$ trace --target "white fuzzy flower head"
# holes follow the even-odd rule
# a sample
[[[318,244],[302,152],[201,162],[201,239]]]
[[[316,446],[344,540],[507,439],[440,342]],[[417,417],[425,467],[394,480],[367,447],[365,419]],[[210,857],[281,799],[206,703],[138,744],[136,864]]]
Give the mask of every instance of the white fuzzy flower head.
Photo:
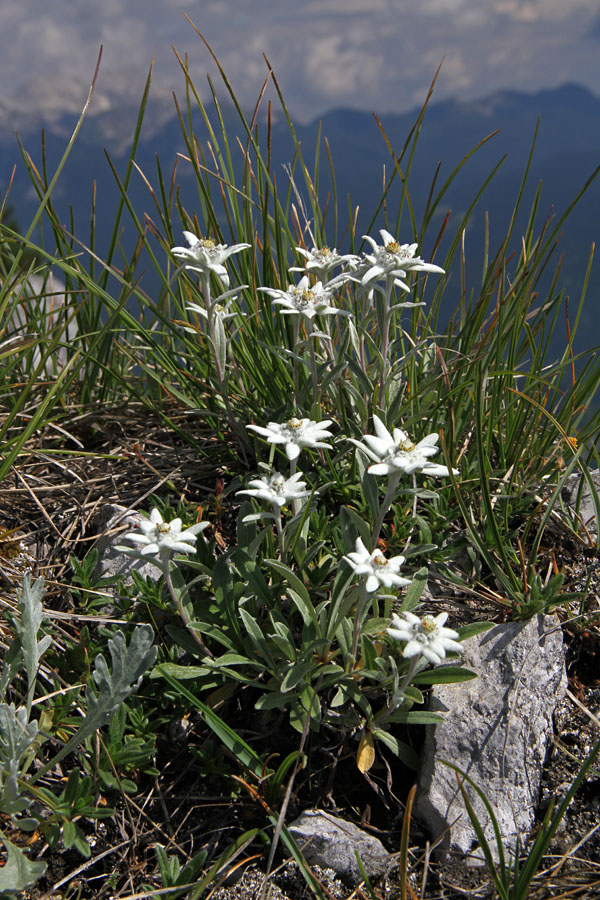
[[[231,304],[237,299],[235,296],[221,302],[215,302],[211,304],[211,310],[214,316],[223,321],[233,318],[239,313],[236,308],[231,309]],[[191,304],[185,308],[200,315],[204,318],[208,319],[208,313],[205,308],[198,304]]]
[[[373,419],[376,435],[364,435],[361,442],[351,439],[353,443],[375,463],[368,468],[369,473],[377,475],[391,475],[395,473],[410,474],[419,472],[437,477],[450,475],[447,467],[429,461],[429,457],[436,455],[439,451],[436,445],[440,437],[436,432],[428,435],[416,444],[411,441],[406,433],[397,427],[390,433],[379,417],[374,414]],[[458,470],[453,469],[453,474],[458,475]]]
[[[333,315],[337,314],[348,315],[346,311],[341,310],[331,303],[332,293],[324,287],[320,281],[310,287],[308,276],[304,276],[297,285],[290,285],[287,291],[263,287],[258,289],[269,294],[273,298],[273,303],[282,306],[282,314],[300,315],[311,320],[317,315]]]
[[[363,285],[382,278],[393,278],[396,286],[406,291],[411,290],[404,281],[409,271],[423,271],[444,274],[444,270],[440,267],[426,262],[415,254],[418,244],[400,244],[386,229],[381,229],[380,233],[383,242],[382,246],[378,245],[374,239],[367,235],[363,235],[363,239],[370,243],[373,250],[372,254],[365,254],[365,260],[369,264],[365,271],[361,273],[361,280]]]
[[[267,427],[248,425],[246,427],[256,432],[266,439],[269,443],[284,444],[287,457],[291,460],[296,459],[302,449],[307,448],[312,449],[317,448],[332,449],[330,444],[323,443],[322,438],[328,438],[332,436],[327,427],[332,424],[332,420],[324,420],[317,422],[304,418],[300,419],[293,417],[286,422],[282,423],[269,422]]]
[[[297,267],[293,267],[289,269],[290,272],[301,271],[305,270],[315,275],[319,280],[323,281],[327,280],[329,272],[335,267],[351,261],[355,261],[359,258],[351,254],[341,255],[337,253],[337,250],[325,246],[321,248],[314,247],[309,251],[301,247],[295,247],[296,250],[301,256],[305,257],[306,261],[303,268]]]
[[[196,271],[205,276],[209,276],[211,272],[217,275],[225,285],[229,285],[229,277],[226,269],[223,264],[229,256],[251,246],[246,243],[241,243],[230,246],[215,243],[211,238],[199,238],[191,232],[185,231],[183,233],[190,247],[177,246],[172,248],[171,253],[186,263],[186,269]]]
[[[130,553],[138,553],[144,556],[158,555],[162,557],[167,556],[172,553],[194,553],[197,534],[209,526],[209,522],[201,522],[182,531],[182,522],[180,518],[176,518],[170,522],[165,522],[157,509],[152,509],[149,519],[142,519],[139,524],[139,530],[125,534],[124,539],[129,540],[137,545],[137,551],[132,548],[118,548]]]
[[[310,496],[310,491],[306,489],[306,483],[301,481],[302,473],[298,472],[286,479],[283,475],[276,471],[265,477],[254,479],[248,482],[250,489],[237,491],[237,495],[246,495],[267,501],[274,507],[280,508],[292,501]]]
[[[410,579],[399,576],[398,573],[406,558],[399,555],[388,559],[379,549],[370,552],[359,537],[356,541],[355,550],[342,558],[348,562],[357,576],[367,576],[365,585],[367,592],[371,593],[382,587],[386,588],[407,586],[411,583]]]
[[[444,626],[447,619],[447,613],[442,613],[436,616],[427,615],[421,618],[409,612],[403,612],[400,616],[393,613],[391,627],[387,628],[387,633],[394,639],[407,642],[403,652],[403,657],[410,658],[420,655],[435,665],[440,664],[446,656],[447,651],[462,653],[463,648],[456,640],[459,636],[457,632]]]

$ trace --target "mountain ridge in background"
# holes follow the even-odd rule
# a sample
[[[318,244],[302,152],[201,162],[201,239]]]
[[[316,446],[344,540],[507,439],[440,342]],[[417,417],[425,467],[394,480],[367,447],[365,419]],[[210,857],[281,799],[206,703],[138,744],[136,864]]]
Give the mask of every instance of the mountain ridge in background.
[[[424,118],[408,186],[418,223],[425,209],[432,180],[439,165],[438,189],[461,159],[493,132],[498,132],[472,155],[441,202],[420,252],[427,259],[445,215],[450,212],[449,234],[459,226],[463,213],[495,165],[502,163],[495,177],[486,188],[464,238],[471,263],[469,274],[476,291],[483,245],[484,215],[488,211],[492,250],[502,242],[515,203],[536,129],[537,137],[521,216],[515,231],[518,240],[538,184],[542,181],[537,228],[547,216],[561,215],[600,162],[600,99],[578,84],[567,84],[530,94],[507,89],[473,102],[447,100],[430,104]],[[336,108],[313,123],[294,125],[306,163],[312,167],[321,122],[321,200],[331,193],[326,150],[322,139],[327,138],[334,165],[341,222],[347,221],[348,193],[359,208],[358,235],[365,233],[382,192],[383,166],[389,178],[395,168],[376,118],[368,112]],[[103,151],[105,146],[118,172],[123,175],[138,110],[104,108],[86,119],[53,196],[64,222],[69,222],[69,202],[74,204],[76,227],[82,236],[88,233],[93,179],[97,180],[96,209],[98,234],[109,233],[120,196]],[[597,233],[600,207],[600,180],[593,183],[565,225],[559,252],[565,253],[561,281],[571,298],[571,310],[577,307],[591,245]],[[178,154],[186,152],[177,117],[161,103],[154,106],[150,100],[135,161],[155,186],[157,154],[167,178]],[[22,229],[26,228],[37,207],[37,199],[7,121],[11,111],[0,112],[0,190],[6,190],[13,163],[19,163],[9,198]],[[272,126],[272,158],[280,192],[287,189],[288,176],[283,166],[292,160],[293,147],[285,120],[279,119]],[[583,350],[600,343],[598,325],[598,279],[593,272],[576,349]],[[72,115],[55,119],[45,132],[47,164],[50,173],[59,160],[75,123]],[[418,110],[400,114],[385,113],[377,117],[395,153],[399,153],[418,115]],[[178,159],[177,178],[183,203],[189,214],[201,209],[190,165]],[[129,194],[140,219],[146,210],[153,217],[153,202],[139,174],[134,173]],[[36,125],[29,120],[22,140],[39,167],[40,153]],[[387,200],[388,227],[394,231],[399,192],[395,187]],[[223,103],[222,112],[231,134],[241,131],[235,111]],[[210,135],[199,112],[194,117],[195,134],[204,148]],[[409,220],[402,220],[399,240],[413,240]],[[124,242],[133,241],[135,232],[125,229]],[[242,150],[234,146],[232,151],[241,166]],[[266,135],[265,124],[260,123],[259,133]],[[381,216],[373,228],[385,224]]]

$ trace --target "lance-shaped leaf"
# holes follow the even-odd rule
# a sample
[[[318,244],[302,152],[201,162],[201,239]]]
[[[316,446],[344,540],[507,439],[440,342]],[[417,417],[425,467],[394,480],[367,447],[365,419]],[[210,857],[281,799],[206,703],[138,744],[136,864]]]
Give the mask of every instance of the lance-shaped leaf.
[[[21,597],[18,604],[20,619],[15,622],[23,652],[24,660],[28,678],[28,687],[27,708],[30,712],[38,669],[41,658],[51,644],[51,638],[48,634],[38,641],[38,633],[41,627],[44,617],[41,599],[44,594],[44,579],[39,577],[32,586],[30,576],[27,572],[23,577]]]

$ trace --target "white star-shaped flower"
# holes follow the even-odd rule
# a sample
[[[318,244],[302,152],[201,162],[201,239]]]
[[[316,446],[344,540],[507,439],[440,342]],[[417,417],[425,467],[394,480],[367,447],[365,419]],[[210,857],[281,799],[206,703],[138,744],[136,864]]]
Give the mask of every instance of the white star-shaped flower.
[[[322,442],[322,438],[333,437],[327,427],[332,424],[332,420],[313,421],[306,418],[300,419],[293,417],[286,422],[282,423],[269,422],[267,427],[252,425],[246,425],[247,428],[255,431],[266,439],[270,443],[285,444],[285,450],[287,457],[291,460],[296,459],[302,449],[307,448],[312,449],[316,448],[331,449],[331,445]]]
[[[134,542],[140,548],[136,551],[132,548],[116,548],[130,554],[138,553],[144,556],[154,555],[167,556],[171,553],[195,553],[195,544],[198,534],[208,526],[209,522],[202,522],[182,530],[182,519],[176,518],[168,523],[164,521],[162,515],[157,509],[152,509],[149,519],[142,519],[139,524],[139,530],[125,534],[123,538]]]
[[[225,285],[229,285],[229,276],[223,263],[233,254],[252,246],[246,243],[241,243],[230,246],[215,243],[211,238],[199,238],[191,232],[185,231],[183,233],[190,247],[177,246],[172,248],[171,253],[186,263],[185,269],[196,271],[206,276],[212,272],[216,274]]]
[[[436,433],[429,434],[415,445],[405,432],[395,427],[392,435],[378,416],[374,415],[373,420],[376,435],[364,435],[361,443],[354,439],[349,439],[375,463],[368,468],[369,473],[377,475],[389,475],[397,472],[408,474],[419,472],[436,477],[449,475],[448,467],[429,462],[429,458],[439,452],[436,446],[440,436]],[[458,470],[452,469],[453,473],[459,475]]]
[[[462,653],[463,648],[456,640],[459,636],[457,632],[449,628],[443,627],[448,617],[447,613],[442,613],[436,616],[426,615],[422,619],[409,612],[403,612],[400,616],[394,613],[392,617],[392,623],[386,632],[394,639],[407,642],[402,655],[408,659],[420,655],[424,656],[429,662],[435,665],[440,664],[446,656],[447,651]]]
[[[414,256],[418,244],[400,244],[385,228],[379,231],[383,241],[383,246],[378,245],[374,239],[367,235],[363,235],[363,239],[370,243],[373,250],[372,254],[365,254],[365,260],[368,266],[361,274],[361,282],[364,286],[378,279],[392,277],[396,286],[408,292],[411,290],[404,280],[409,271],[424,271],[443,274],[445,270],[436,265],[424,262],[420,257]]]
[[[365,585],[367,592],[371,593],[377,590],[382,586],[386,588],[407,586],[411,583],[410,579],[399,576],[398,573],[406,558],[400,555],[388,559],[379,549],[370,552],[359,537],[355,544],[356,549],[343,557],[354,570],[355,574],[361,576],[367,576]]]
[[[309,251],[301,247],[295,247],[296,251],[306,259],[304,267],[293,267],[288,270],[291,272],[299,272],[305,270],[315,275],[319,280],[323,281],[327,280],[328,274],[332,268],[348,262],[359,260],[354,254],[339,255],[336,250],[325,246],[321,248],[314,247]]]
[[[290,285],[286,291],[264,287],[257,289],[269,294],[272,298],[274,303],[283,307],[282,314],[301,315],[311,320],[315,315],[332,315],[336,314],[349,315],[349,312],[338,308],[331,302],[332,292],[326,289],[320,281],[310,287],[308,276],[304,276],[297,285]]]
[[[276,471],[265,477],[254,479],[248,482],[251,489],[236,491],[237,495],[246,495],[264,500],[276,507],[280,508],[292,501],[309,496],[312,492],[306,489],[306,483],[301,481],[302,473],[298,472],[286,479],[283,475]]]

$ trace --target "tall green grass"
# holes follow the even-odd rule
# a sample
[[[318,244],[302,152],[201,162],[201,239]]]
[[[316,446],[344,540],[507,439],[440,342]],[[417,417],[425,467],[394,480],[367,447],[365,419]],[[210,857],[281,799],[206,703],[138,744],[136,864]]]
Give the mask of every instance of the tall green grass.
[[[186,91],[176,106],[187,155],[177,163],[193,172],[196,194],[182,196],[177,188],[177,170],[141,172],[135,162],[152,80],[149,73],[123,177],[107,157],[120,194],[106,254],[101,257],[93,203],[85,235],[66,225],[52,198],[88,105],[55,172],[21,148],[40,206],[25,234],[0,220],[0,315],[5,327],[0,345],[0,480],[9,475],[34,445],[48,454],[93,452],[78,435],[77,418],[92,411],[99,422],[114,409],[143,405],[151,429],[158,421],[213,461],[215,445],[228,481],[223,497],[233,515],[226,551],[201,546],[185,580],[177,568],[170,586],[183,621],[159,636],[160,664],[152,675],[167,682],[177,702],[202,713],[207,725],[241,765],[250,795],[262,796],[270,825],[300,863],[314,892],[319,890],[283,822],[294,779],[307,760],[306,737],[319,734],[322,714],[340,708],[339,732],[348,743],[362,729],[356,764],[367,772],[378,740],[408,763],[415,761],[413,749],[394,733],[394,726],[431,721],[426,710],[393,711],[389,698],[404,690],[408,708],[424,699],[417,678],[406,688],[407,663],[385,646],[385,627],[395,603],[415,607],[423,589],[422,565],[518,617],[569,603],[560,579],[548,577],[545,537],[554,513],[574,540],[586,540],[583,530],[560,510],[561,487],[578,470],[591,486],[590,467],[597,463],[598,416],[591,413],[600,375],[593,351],[575,358],[573,344],[587,292],[593,249],[574,314],[562,290],[559,264],[543,297],[538,290],[570,212],[597,172],[556,220],[539,222],[539,193],[535,193],[524,234],[514,233],[532,166],[529,158],[507,233],[495,248],[486,232],[481,281],[473,284],[464,245],[464,234],[494,172],[480,185],[453,235],[446,234],[448,219],[434,232],[448,189],[481,145],[473,149],[439,186],[435,172],[426,206],[419,211],[411,200],[411,172],[428,103],[398,152],[385,135],[393,176],[366,215],[338,201],[330,149],[319,141],[314,161],[305,159],[274,73],[269,67],[255,110],[247,116],[214,54],[226,100],[237,112],[237,129],[227,127],[221,92],[210,82],[210,101],[205,103],[180,59]],[[312,338],[257,288],[287,288],[290,267],[303,265],[297,247],[346,245],[356,254],[365,249],[361,236],[383,225],[403,241],[433,248],[430,257],[461,285],[458,305],[443,328],[448,280],[422,271],[411,280],[411,300],[423,305],[390,313],[390,352],[382,353],[378,333],[382,310],[348,281],[336,299],[354,318],[333,317],[327,337]],[[233,497],[262,456],[275,457],[245,427],[297,416],[336,421],[335,449],[313,455],[306,471],[314,495],[301,509],[293,511],[280,542],[248,502],[241,510]],[[460,469],[441,484],[401,485],[388,510],[352,443],[371,431],[374,414],[416,439],[438,431],[445,465]],[[225,244],[246,243],[252,248],[228,259],[231,286],[240,285],[223,373],[216,365],[214,339],[188,305],[204,301],[199,283],[170,253],[184,229]],[[279,769],[181,681],[189,678],[219,706],[261,685],[260,710],[285,709],[299,744]],[[416,576],[407,598],[372,598],[349,589],[350,573],[339,562],[359,538],[376,543],[380,531],[387,553],[405,553]],[[265,98],[272,84],[295,147],[284,182],[272,165],[272,108]],[[123,617],[154,620],[151,604],[170,604],[138,580],[139,613],[121,598]],[[65,303],[48,319],[48,272],[58,272],[65,283]],[[193,657],[208,644],[212,652],[192,667],[178,664],[172,640]],[[141,177],[147,188],[147,206],[140,210],[130,200],[131,179]],[[559,358],[550,357],[551,336],[566,321],[567,340]],[[180,872],[163,852],[159,860],[163,878],[181,886]],[[10,333],[19,308],[27,310],[27,332]],[[34,273],[46,278],[44,290],[32,298],[29,280]],[[210,138],[203,146],[193,129],[199,112]],[[159,290],[150,296],[141,273],[150,266]],[[324,168],[332,190],[322,205],[320,187]],[[129,254],[121,241],[123,228],[136,236]],[[205,871],[197,897],[216,873],[214,866]],[[449,666],[445,678],[465,678],[464,670]],[[74,561],[80,583],[94,577]],[[65,366],[55,365],[60,350],[69,354]],[[220,861],[230,859],[246,835]],[[223,289],[212,279],[213,297]]]

